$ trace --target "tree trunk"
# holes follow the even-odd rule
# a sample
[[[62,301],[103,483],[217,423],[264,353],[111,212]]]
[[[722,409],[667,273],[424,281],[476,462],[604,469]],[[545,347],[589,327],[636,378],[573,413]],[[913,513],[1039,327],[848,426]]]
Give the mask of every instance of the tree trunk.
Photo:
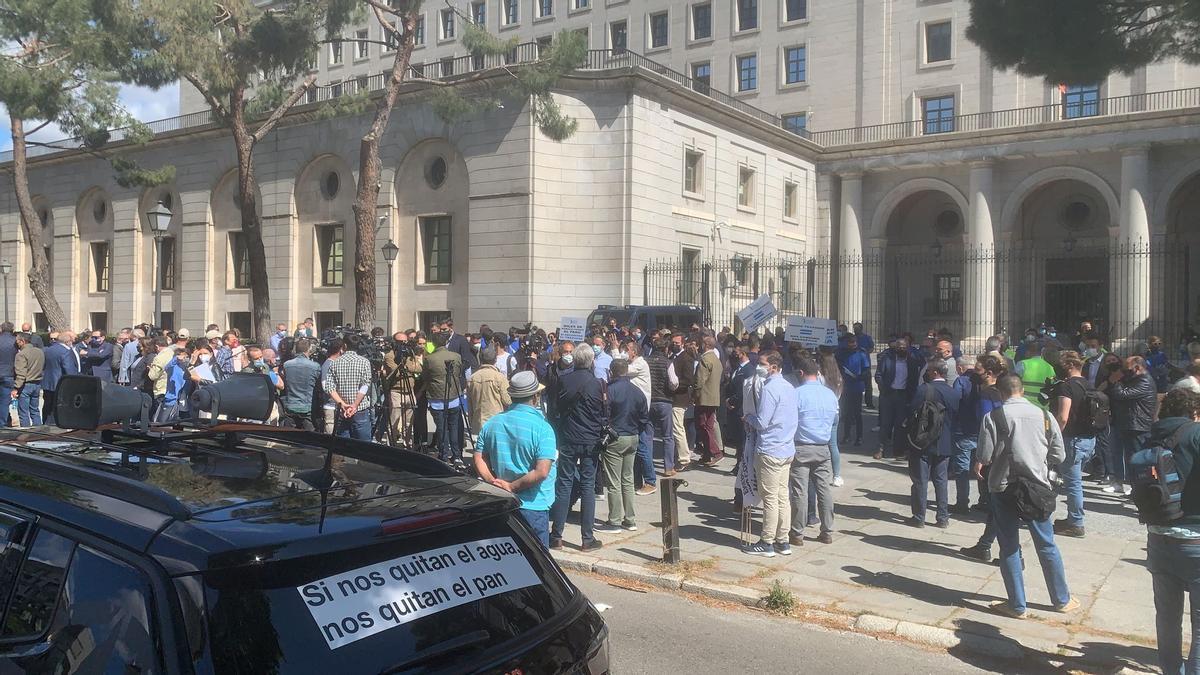
[[[43,225],[37,213],[29,190],[25,136],[22,119],[10,115],[12,139],[14,189],[26,238],[31,248],[32,266],[28,275],[29,285],[51,329],[68,329],[71,323],[54,296],[48,258],[45,254],[45,243],[43,239]],[[7,322],[14,317],[3,317]]]
[[[376,212],[380,187],[381,164],[379,154],[382,137],[388,126],[391,113],[406,75],[414,45],[412,39],[413,17],[410,13],[403,17],[404,37],[395,57],[384,95],[377,105],[371,126],[360,142],[360,161],[358,182],[353,210],[355,218],[356,238],[354,271],[355,285],[355,325],[369,331],[376,323],[377,294],[376,289]],[[384,318],[385,329],[394,330],[391,315]],[[392,297],[384,304],[389,312],[392,308]]]
[[[257,212],[257,183],[254,176],[253,158],[254,142],[253,137],[247,127],[244,112],[244,100],[235,94],[231,99],[231,124],[238,160],[239,207],[241,214],[241,226],[248,255],[253,327],[255,341],[264,342],[271,333],[270,290],[261,218]]]

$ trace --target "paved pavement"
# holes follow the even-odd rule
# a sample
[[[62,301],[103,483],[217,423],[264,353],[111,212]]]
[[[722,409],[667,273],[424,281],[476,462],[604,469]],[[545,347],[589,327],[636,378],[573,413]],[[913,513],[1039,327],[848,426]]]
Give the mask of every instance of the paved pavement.
[[[948,530],[907,526],[909,483],[905,462],[872,460],[874,434],[869,434],[863,446],[842,448],[842,473],[846,485],[834,489],[836,519],[834,541],[826,546],[811,539],[818,533],[810,527],[804,547],[793,547],[794,556],[765,559],[741,554],[739,546],[740,517],[731,509],[733,460],[731,456],[715,469],[695,469],[679,474],[687,482],[678,490],[684,575],[765,592],[777,580],[805,605],[855,615],[864,613],[1012,641],[1046,654],[1086,659],[1090,662],[1146,668],[1155,663],[1153,602],[1149,575],[1145,567],[1145,536],[1132,506],[1100,491],[1098,483],[1086,484],[1087,538],[1058,538],[1071,591],[1083,604],[1072,616],[1053,613],[1029,535],[1023,535],[1027,596],[1033,616],[1020,621],[989,613],[987,604],[1006,597],[998,566],[960,557],[958,549],[975,543],[983,527],[982,513],[954,517]],[[600,535],[604,548],[581,555],[577,525],[569,525],[565,533],[568,550],[576,555],[661,570],[660,496],[638,497],[640,531]],[[597,517],[605,517],[606,504],[597,502]],[[874,425],[874,415],[867,416],[867,429]],[[1060,498],[1057,518],[1066,510]]]

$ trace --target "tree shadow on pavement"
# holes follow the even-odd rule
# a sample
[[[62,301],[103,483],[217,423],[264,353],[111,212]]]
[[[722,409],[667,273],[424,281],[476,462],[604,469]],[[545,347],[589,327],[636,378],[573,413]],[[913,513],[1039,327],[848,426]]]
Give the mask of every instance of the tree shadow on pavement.
[[[1035,675],[1072,672],[1075,670],[1067,666],[1057,666],[1053,662],[1063,660],[1057,655],[1028,649],[1020,641],[1003,635],[996,626],[978,621],[967,619],[956,619],[954,632],[960,641],[958,645],[947,650],[950,655],[971,666],[983,670],[1000,673],[1024,673]],[[1000,648],[1013,653],[1025,653],[1022,659],[1003,659],[986,655],[972,641],[978,642],[979,638],[1000,643]]]
[[[1079,647],[1068,645],[1059,645],[1070,658],[1085,658],[1089,663],[1106,663],[1105,672],[1116,672],[1126,667],[1139,671],[1152,672],[1157,671],[1158,665],[1157,649],[1145,646],[1120,644],[1105,642],[1089,641],[1080,643]]]
[[[888,502],[907,507],[909,504],[909,494],[903,495],[864,488],[857,488],[856,492],[861,493],[861,496],[872,502]]]
[[[946,607],[959,607],[968,606],[969,601],[984,602],[997,599],[989,596],[953,588],[949,588],[899,575],[888,571],[874,572],[858,566],[844,566],[842,570],[855,575],[849,580],[861,585],[888,591],[901,595],[907,596],[928,604]]]
[[[861,521],[877,521],[903,524],[907,522],[906,518],[899,514],[881,509],[877,507],[863,504],[835,504],[835,515]]]
[[[865,468],[874,468],[887,470],[908,475],[908,467],[907,462],[903,463],[891,460],[872,460],[858,462],[854,462],[858,467]]]
[[[966,559],[958,553],[958,547],[922,540],[893,535],[870,534],[853,531],[843,531],[844,534],[856,536],[865,544],[876,547],[903,552],[923,552],[939,554],[959,559]]]

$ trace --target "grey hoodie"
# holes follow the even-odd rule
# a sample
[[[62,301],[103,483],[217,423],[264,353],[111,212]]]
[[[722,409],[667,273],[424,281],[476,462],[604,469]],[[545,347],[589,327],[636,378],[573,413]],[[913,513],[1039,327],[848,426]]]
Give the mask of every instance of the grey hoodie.
[[[985,416],[980,431],[976,459],[983,464],[991,467],[988,474],[988,491],[996,493],[1006,490],[1011,475],[1019,475],[1050,486],[1049,473],[1051,467],[1057,467],[1064,461],[1066,454],[1060,428],[1055,419],[1022,397],[1014,397],[1005,401],[1002,407]],[[1010,453],[1007,439],[1001,438],[993,417],[999,414],[1004,415],[1013,438]]]

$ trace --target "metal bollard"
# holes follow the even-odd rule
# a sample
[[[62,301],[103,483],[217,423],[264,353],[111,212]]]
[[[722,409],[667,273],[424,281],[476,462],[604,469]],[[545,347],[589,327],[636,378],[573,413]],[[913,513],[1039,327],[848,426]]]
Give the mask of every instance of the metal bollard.
[[[680,561],[679,524],[677,502],[677,491],[680,486],[686,486],[687,482],[681,478],[665,477],[659,480],[662,513],[661,522],[663,541],[663,562],[677,565]]]

